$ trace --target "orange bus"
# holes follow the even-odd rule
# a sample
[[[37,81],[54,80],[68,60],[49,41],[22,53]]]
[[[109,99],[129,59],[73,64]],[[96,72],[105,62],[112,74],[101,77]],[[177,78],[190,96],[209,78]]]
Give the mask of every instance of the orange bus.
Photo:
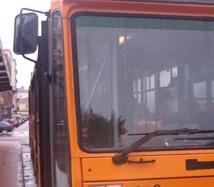
[[[31,153],[39,186],[70,187],[196,187],[214,187],[214,181],[214,10],[214,1],[209,0],[73,0],[52,0],[50,11],[44,12],[23,8],[15,19],[14,46],[14,52],[35,63],[35,70],[32,77],[29,93],[30,97],[30,139]],[[39,24],[38,14],[45,14],[48,18]],[[27,55],[38,51],[38,59],[32,59]],[[41,25],[41,32],[38,36],[38,25]]]

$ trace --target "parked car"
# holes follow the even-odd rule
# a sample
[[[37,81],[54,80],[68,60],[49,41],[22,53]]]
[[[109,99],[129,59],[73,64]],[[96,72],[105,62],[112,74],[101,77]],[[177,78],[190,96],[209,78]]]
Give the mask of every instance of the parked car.
[[[11,118],[2,118],[4,119],[0,119],[0,121],[4,121],[8,123],[13,124],[15,126],[17,126],[18,122],[18,120]]]
[[[25,123],[27,120],[27,118],[26,117],[22,117],[21,120],[21,124]]]
[[[0,133],[5,134],[9,133],[7,132],[12,132],[14,128],[14,125],[3,120],[1,121],[0,122]]]
[[[13,122],[16,128],[17,127],[22,124],[21,123],[22,116],[20,115],[13,115],[11,119]]]
[[[10,118],[4,118],[0,120],[0,121],[4,121],[8,123],[13,123],[13,120]]]

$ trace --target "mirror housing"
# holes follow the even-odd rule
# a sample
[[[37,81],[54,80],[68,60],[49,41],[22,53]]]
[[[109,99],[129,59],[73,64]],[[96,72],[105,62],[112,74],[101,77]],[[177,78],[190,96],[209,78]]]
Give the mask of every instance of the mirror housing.
[[[13,50],[15,54],[19,55],[30,54],[34,53],[37,49],[38,41],[38,18],[37,14],[33,13],[27,13],[25,14],[20,14],[15,17],[14,33],[14,37]]]

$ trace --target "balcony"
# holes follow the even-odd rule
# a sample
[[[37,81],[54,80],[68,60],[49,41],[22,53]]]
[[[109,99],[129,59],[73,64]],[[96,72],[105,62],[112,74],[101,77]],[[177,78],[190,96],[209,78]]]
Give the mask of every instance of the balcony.
[[[8,65],[9,65],[8,63],[10,62],[6,62],[6,58],[5,58],[2,45],[1,40],[0,42],[0,92],[8,90],[12,90],[11,84],[11,80],[10,71]]]

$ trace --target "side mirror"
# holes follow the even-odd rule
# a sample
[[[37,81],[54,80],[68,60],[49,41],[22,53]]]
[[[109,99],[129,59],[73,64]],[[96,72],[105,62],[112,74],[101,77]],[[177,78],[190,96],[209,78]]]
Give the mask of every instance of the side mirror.
[[[37,48],[38,40],[38,18],[37,14],[33,13],[27,13],[25,14],[20,14],[15,17],[14,34],[14,38],[13,49],[14,53],[18,55],[31,54],[35,52]]]

